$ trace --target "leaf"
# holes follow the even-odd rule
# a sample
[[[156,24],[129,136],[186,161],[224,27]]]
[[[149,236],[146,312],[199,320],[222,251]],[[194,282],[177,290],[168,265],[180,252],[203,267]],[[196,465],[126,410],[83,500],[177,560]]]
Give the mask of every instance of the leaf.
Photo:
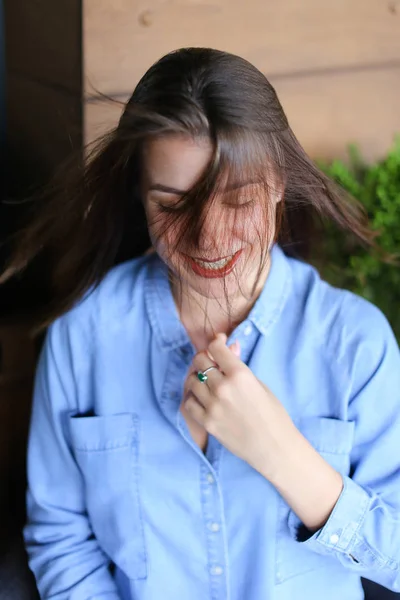
[[[378,306],[385,313],[393,328],[396,336],[400,343],[400,267],[389,265],[380,260],[373,249],[368,251],[350,241],[349,235],[342,232],[332,223],[327,223],[324,232],[323,258],[319,248],[310,260],[320,269],[322,277],[337,287],[345,288],[364,297]],[[385,157],[380,161],[369,166],[365,163],[357,146],[353,144],[348,147],[349,159],[347,163],[336,159],[330,163],[316,162],[323,171],[363,204],[367,212],[372,227],[377,230],[382,229],[376,242],[389,254],[400,254],[400,133]]]

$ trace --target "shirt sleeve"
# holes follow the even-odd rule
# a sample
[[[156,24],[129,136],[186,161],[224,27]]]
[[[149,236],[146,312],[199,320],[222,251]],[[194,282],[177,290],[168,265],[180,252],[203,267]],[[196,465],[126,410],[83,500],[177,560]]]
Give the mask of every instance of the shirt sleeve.
[[[353,356],[350,369],[348,420],[355,422],[355,437],[351,455],[351,475],[343,477],[343,490],[333,510],[324,526],[312,535],[292,510],[289,515],[289,528],[294,539],[317,553],[336,557],[342,565],[364,577],[396,592],[400,591],[400,351],[394,335],[384,315],[376,307],[371,307],[368,322],[368,332],[349,342],[347,357]]]
[[[27,523],[24,529],[24,536],[30,567],[35,576],[40,595],[42,599],[73,600],[119,600],[116,586],[109,569],[110,562],[99,546],[93,534],[85,507],[83,479],[70,449],[66,422],[76,402],[76,383],[71,357],[71,337],[63,316],[49,328],[36,371],[27,460],[28,481],[27,504]],[[84,350],[81,343],[80,351],[84,357]]]

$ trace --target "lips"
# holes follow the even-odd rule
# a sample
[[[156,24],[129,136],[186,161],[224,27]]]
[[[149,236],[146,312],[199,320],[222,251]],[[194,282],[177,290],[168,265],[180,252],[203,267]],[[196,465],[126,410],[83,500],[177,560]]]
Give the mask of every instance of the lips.
[[[221,258],[214,261],[203,259],[194,259],[186,255],[186,260],[196,275],[206,278],[219,278],[227,276],[232,271],[238,260],[243,250],[242,249],[229,257]]]

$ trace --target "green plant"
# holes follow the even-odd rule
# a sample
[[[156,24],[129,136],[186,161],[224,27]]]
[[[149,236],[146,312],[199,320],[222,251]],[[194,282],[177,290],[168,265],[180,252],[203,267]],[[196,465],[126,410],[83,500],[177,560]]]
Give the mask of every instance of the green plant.
[[[398,340],[400,340],[400,260],[398,266],[384,262],[377,251],[363,248],[347,235],[329,224],[324,231],[324,242],[325,250],[323,262],[318,256],[312,262],[319,268],[324,279],[336,286],[348,289],[364,297],[375,304],[385,313],[391,324]],[[367,212],[373,229],[381,232],[375,241],[389,255],[399,255],[400,251],[400,135],[384,159],[372,165],[365,164],[356,146],[349,146],[349,164],[336,160],[330,163],[318,163],[323,171],[363,204]]]

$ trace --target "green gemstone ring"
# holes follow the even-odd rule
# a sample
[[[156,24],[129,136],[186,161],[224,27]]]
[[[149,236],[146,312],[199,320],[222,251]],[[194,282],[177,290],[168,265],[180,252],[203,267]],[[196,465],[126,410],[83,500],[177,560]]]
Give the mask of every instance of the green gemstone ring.
[[[218,367],[214,366],[210,366],[210,367],[203,371],[198,371],[197,374],[197,378],[198,378],[200,382],[205,383],[208,379],[207,372],[213,369],[218,369]]]

